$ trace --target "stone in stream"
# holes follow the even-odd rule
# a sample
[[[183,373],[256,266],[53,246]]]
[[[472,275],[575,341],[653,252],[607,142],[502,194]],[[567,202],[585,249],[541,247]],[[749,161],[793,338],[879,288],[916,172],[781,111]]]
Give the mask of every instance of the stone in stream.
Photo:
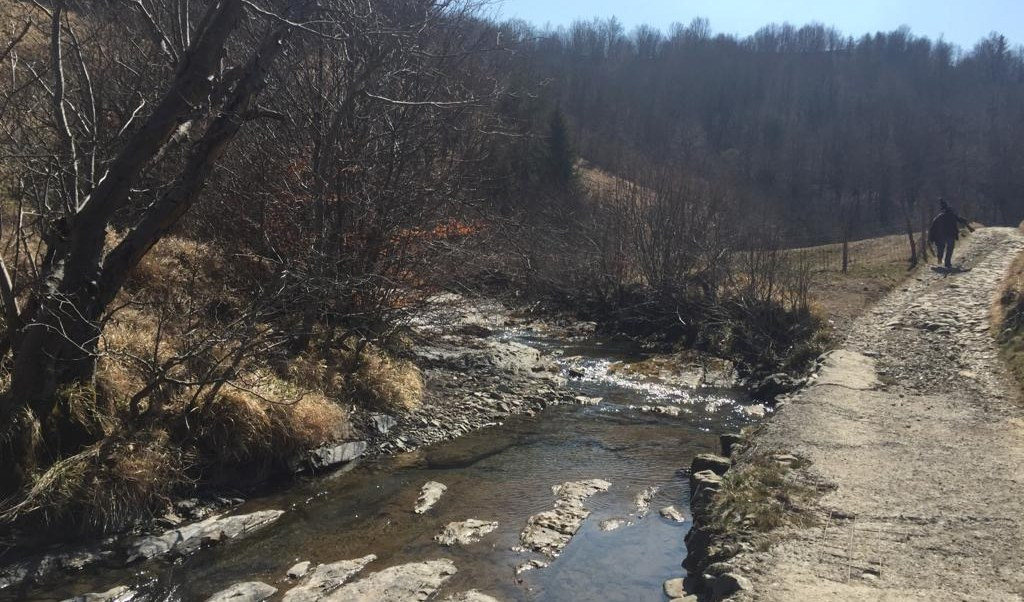
[[[429,599],[458,571],[451,560],[443,559],[401,565],[382,570],[353,583],[342,586],[320,599],[326,602],[415,602]]]
[[[63,602],[129,602],[134,599],[137,592],[125,586],[119,586],[105,592],[99,593],[88,593],[64,600]]]
[[[599,526],[602,532],[609,532],[623,527],[630,526],[632,523],[625,519],[619,518],[612,518],[610,519],[606,519],[600,522]]]
[[[325,599],[327,595],[339,588],[364,569],[370,563],[378,558],[372,554],[361,558],[319,565],[298,585],[287,592],[283,598],[283,602],[318,602]]]
[[[705,453],[697,455],[693,460],[691,464],[691,473],[695,474],[704,471],[709,470],[720,476],[725,474],[732,466],[731,461],[728,457],[718,456],[719,455]]]
[[[634,498],[634,503],[637,509],[637,515],[641,518],[645,517],[648,513],[650,509],[650,505],[651,501],[658,490],[659,487],[651,486],[637,493],[637,494]]]
[[[676,578],[665,581],[663,585],[664,593],[670,598],[681,598],[687,595],[684,586],[684,578]]]
[[[784,373],[777,373],[767,377],[755,385],[751,390],[751,394],[756,398],[762,400],[772,399],[780,395],[794,391],[800,388],[804,383]]]
[[[529,518],[526,526],[519,536],[524,547],[553,558],[558,556],[578,530],[590,513],[583,504],[586,499],[598,492],[607,491],[611,485],[608,481],[597,479],[569,482],[552,487],[553,492],[557,497],[554,509],[533,515]]]
[[[415,514],[423,514],[432,508],[447,490],[447,488],[444,484],[433,481],[429,481],[422,488],[414,509]]]
[[[239,583],[219,592],[208,598],[206,602],[263,602],[275,594],[278,590],[274,587],[262,582],[248,582],[244,583]]]
[[[170,530],[160,535],[139,537],[134,539],[127,548],[127,562],[131,563],[138,560],[146,560],[159,556],[167,555],[175,557],[188,555],[201,549],[261,528],[277,520],[285,512],[278,510],[267,510],[249,514],[224,517],[215,516],[193,524]]]
[[[474,519],[470,519],[460,522],[452,522],[445,526],[442,532],[434,537],[435,541],[446,546],[451,546],[456,544],[467,545],[478,542],[485,535],[492,532],[497,529],[499,525],[497,522],[485,521]]]
[[[321,447],[315,450],[311,451],[307,461],[311,469],[315,470],[325,470],[356,459],[364,453],[368,445],[366,441],[350,441],[338,445]]]
[[[731,457],[736,448],[743,442],[743,436],[735,433],[727,433],[719,436],[719,440],[721,448],[722,456],[727,458]]]
[[[495,598],[482,593],[476,590],[472,590],[451,596],[445,599],[444,602],[500,602]]]
[[[684,514],[674,506],[668,506],[660,510],[660,515],[665,518],[674,522],[681,523],[687,522]]]
[[[286,574],[289,579],[299,579],[305,576],[309,571],[311,565],[311,561],[303,561],[296,564],[289,568]]]
[[[517,576],[524,572],[536,569],[546,568],[550,564],[544,561],[534,559],[527,562],[521,564],[516,567],[515,572]]]

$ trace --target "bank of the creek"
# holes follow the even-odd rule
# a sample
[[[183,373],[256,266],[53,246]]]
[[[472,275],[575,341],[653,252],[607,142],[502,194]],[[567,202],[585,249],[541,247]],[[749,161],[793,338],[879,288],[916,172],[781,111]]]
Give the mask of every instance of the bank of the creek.
[[[449,559],[457,572],[445,575],[434,600],[474,589],[499,600],[664,600],[663,581],[683,576],[684,536],[690,526],[686,471],[696,454],[717,451],[717,434],[737,430],[759,415],[759,407],[734,388],[689,387],[686,379],[658,377],[657,370],[624,371],[618,363],[646,359],[638,348],[586,333],[586,329],[536,328],[526,321],[498,320],[466,330],[461,317],[453,327],[434,327],[431,343],[418,360],[425,366],[430,392],[425,409],[399,420],[369,444],[370,454],[332,474],[302,477],[282,491],[251,499],[232,512],[285,511],[276,521],[253,532],[175,560],[160,558],[118,567],[101,561],[71,576],[54,576],[43,585],[0,589],[0,600],[62,600],[123,585],[136,592],[132,600],[203,600],[235,583],[259,581],[278,589],[274,601],[301,582],[286,576],[290,568],[304,560],[316,565],[376,556],[352,581],[400,564]],[[556,558],[525,548],[521,537],[528,524],[545,523],[536,516],[564,504],[551,488],[564,482],[603,479],[611,486],[582,500],[585,518],[576,534]],[[434,539],[447,525],[470,519],[498,523],[495,530],[481,529],[477,543],[444,545]],[[428,482],[441,483],[447,488],[429,511],[413,512],[422,488]],[[507,350],[535,355],[533,369],[501,364]],[[684,522],[662,516],[659,510],[673,505]],[[459,418],[458,407],[470,404],[477,408],[470,418]],[[516,573],[531,560],[542,567]],[[486,355],[491,370],[474,363]],[[503,370],[511,371],[507,382],[499,382]],[[451,421],[465,422],[452,430]]]

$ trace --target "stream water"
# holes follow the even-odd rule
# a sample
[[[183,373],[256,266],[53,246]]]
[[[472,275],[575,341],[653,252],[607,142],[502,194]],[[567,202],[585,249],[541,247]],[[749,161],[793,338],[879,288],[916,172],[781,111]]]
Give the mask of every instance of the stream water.
[[[200,600],[236,582],[261,580],[285,591],[290,585],[284,573],[297,561],[331,562],[374,554],[379,558],[367,568],[367,572],[402,563],[443,558],[453,559],[459,570],[437,598],[472,588],[506,601],[602,600],[606,601],[665,600],[661,587],[665,579],[683,576],[684,537],[690,523],[675,523],[660,516],[658,510],[671,504],[687,513],[688,484],[683,471],[697,453],[716,451],[718,433],[736,430],[750,420],[743,393],[726,390],[687,390],[615,379],[606,374],[609,361],[638,358],[637,352],[599,339],[573,343],[509,334],[517,340],[561,356],[583,356],[584,377],[569,382],[580,394],[604,399],[597,405],[554,406],[534,417],[510,417],[503,425],[471,433],[458,439],[405,454],[368,460],[335,475],[298,481],[284,491],[247,502],[240,510],[286,509],[284,517],[267,528],[176,562],[153,561],[123,569],[93,569],[60,583],[7,598],[14,592],[0,592],[0,599],[62,600],[84,592],[105,591],[117,585],[130,585],[142,594],[134,600]],[[564,551],[549,567],[515,574],[515,567],[539,555],[513,551],[529,516],[553,507],[552,486],[566,481],[596,478],[611,482],[611,489],[586,501],[592,513]],[[500,527],[474,545],[443,547],[432,540],[445,524],[472,518],[499,522]],[[421,486],[428,481],[442,482],[449,488],[435,508],[422,516],[411,511]],[[658,488],[646,516],[639,517],[633,498],[649,486]],[[652,404],[679,407],[679,416],[640,412],[629,407]],[[608,518],[622,518],[633,524],[605,533],[598,526]]]

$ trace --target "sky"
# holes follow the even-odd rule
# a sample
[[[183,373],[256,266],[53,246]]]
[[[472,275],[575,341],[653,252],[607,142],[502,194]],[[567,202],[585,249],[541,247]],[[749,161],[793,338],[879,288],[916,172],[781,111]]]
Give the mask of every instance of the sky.
[[[751,34],[765,24],[788,22],[798,25],[814,22],[835,26],[845,34],[857,37],[865,33],[893,30],[903,25],[908,25],[915,34],[938,38],[969,48],[992,31],[1000,31],[1015,45],[1024,43],[1024,0],[502,0],[496,9],[501,18],[521,18],[539,25],[566,25],[579,18],[615,16],[628,28],[645,23],[665,29],[673,22],[687,23],[696,17],[707,17],[715,33]]]

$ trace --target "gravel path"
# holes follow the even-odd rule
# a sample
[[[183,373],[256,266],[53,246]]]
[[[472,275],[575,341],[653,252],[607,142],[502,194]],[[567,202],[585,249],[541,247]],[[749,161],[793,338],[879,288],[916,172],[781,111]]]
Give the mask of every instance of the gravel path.
[[[740,595],[744,600],[801,602],[823,600],[1020,601],[1024,595],[1024,409],[1000,360],[989,329],[989,309],[1011,262],[1024,248],[1024,235],[1010,228],[980,229],[958,252],[958,262],[970,271],[945,274],[926,267],[855,323],[844,349],[832,355],[814,384],[786,403],[758,439],[758,447],[788,450],[811,461],[810,476],[834,487],[821,500],[823,523],[813,528],[788,530],[770,552],[736,557],[735,562],[753,581],[753,589]]]

